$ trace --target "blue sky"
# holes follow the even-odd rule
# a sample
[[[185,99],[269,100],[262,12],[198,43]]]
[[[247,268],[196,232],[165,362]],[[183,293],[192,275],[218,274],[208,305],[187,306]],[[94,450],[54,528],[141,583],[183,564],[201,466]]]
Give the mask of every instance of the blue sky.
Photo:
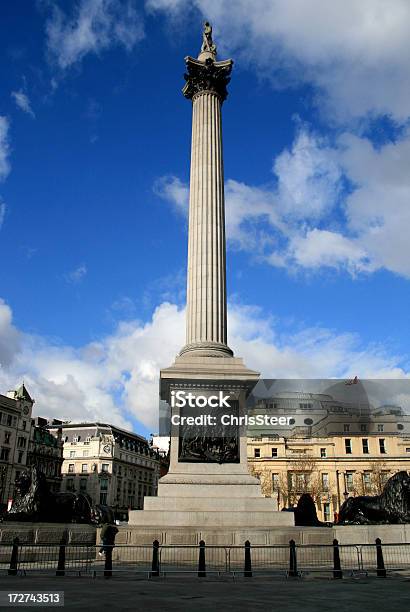
[[[64,2],[14,0],[0,6],[2,92],[0,104],[0,392],[25,379],[35,398],[37,414],[107,420],[147,433],[155,429],[158,369],[168,365],[184,342],[184,303],[191,104],[182,97],[184,55],[198,55],[203,18],[211,19],[220,58],[233,57],[235,64],[223,117],[228,246],[229,340],[236,353],[266,376],[296,377],[359,376],[404,377],[409,376],[410,180],[409,96],[410,92],[409,2],[304,0],[166,1],[79,0]]]

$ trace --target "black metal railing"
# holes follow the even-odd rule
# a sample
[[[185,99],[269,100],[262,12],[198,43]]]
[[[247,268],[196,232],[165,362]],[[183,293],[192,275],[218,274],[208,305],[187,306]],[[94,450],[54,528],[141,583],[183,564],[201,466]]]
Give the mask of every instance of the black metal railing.
[[[342,545],[335,539],[331,545],[298,545],[291,539],[288,545],[253,545],[247,540],[243,546],[225,546],[207,545],[203,540],[197,545],[162,545],[157,540],[151,545],[121,545],[105,548],[101,555],[100,546],[81,544],[67,544],[62,540],[60,544],[32,544],[20,543],[16,537],[11,544],[0,544],[0,571],[9,575],[23,575],[29,573],[49,573],[59,576],[72,574],[96,576],[100,574],[110,577],[117,573],[142,573],[149,577],[165,576],[175,574],[192,574],[201,577],[230,574],[249,578],[260,575],[280,574],[289,577],[298,577],[314,572],[333,575],[335,579],[347,576],[372,573],[383,578],[390,572],[410,571],[410,543],[393,543],[383,544],[378,537],[374,544],[350,544]]]

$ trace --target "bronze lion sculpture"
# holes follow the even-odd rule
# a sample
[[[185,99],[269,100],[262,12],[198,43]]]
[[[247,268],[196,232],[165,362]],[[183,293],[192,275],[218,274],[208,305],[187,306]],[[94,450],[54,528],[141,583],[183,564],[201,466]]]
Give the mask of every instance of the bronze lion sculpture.
[[[340,510],[338,524],[377,524],[388,523],[393,524],[410,523],[410,477],[406,471],[400,471],[391,477],[386,483],[382,493],[376,496],[361,496],[348,498],[343,504]]]
[[[106,522],[114,522],[114,513],[108,506],[98,505],[94,506],[90,497],[87,493],[78,493],[70,492],[54,493],[50,492],[45,475],[34,465],[30,470],[24,470],[16,482],[16,495],[11,508],[3,518],[9,521],[36,521],[70,523],[87,523],[96,524]]]

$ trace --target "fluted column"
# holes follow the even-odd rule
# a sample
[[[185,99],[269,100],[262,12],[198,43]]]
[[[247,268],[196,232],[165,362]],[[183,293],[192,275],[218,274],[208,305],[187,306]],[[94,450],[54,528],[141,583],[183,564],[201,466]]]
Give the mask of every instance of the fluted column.
[[[203,62],[188,57],[186,60],[189,73],[186,77],[187,83],[184,89],[184,95],[193,101],[192,128],[188,250],[186,345],[180,353],[193,352],[202,355],[222,356],[233,355],[227,344],[226,264],[225,227],[224,182],[222,142],[221,105],[227,94],[226,87],[232,64],[230,60],[223,62],[214,62],[211,58]]]

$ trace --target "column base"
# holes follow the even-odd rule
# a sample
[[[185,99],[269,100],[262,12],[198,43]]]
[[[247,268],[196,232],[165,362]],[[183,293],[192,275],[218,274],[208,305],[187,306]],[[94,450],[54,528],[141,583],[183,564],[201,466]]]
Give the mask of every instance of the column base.
[[[188,356],[197,357],[219,357],[224,358],[229,357],[233,357],[233,351],[225,344],[221,343],[209,342],[205,341],[203,342],[197,342],[185,345],[180,351],[179,356]]]

